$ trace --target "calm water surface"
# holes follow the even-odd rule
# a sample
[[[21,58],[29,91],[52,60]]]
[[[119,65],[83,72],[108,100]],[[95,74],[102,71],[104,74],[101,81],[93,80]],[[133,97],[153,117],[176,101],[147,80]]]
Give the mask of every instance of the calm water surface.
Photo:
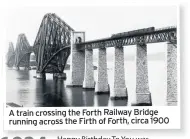
[[[109,94],[104,94],[98,95],[94,93],[94,90],[85,90],[79,87],[73,87],[75,88],[66,87],[67,80],[53,80],[52,74],[46,74],[46,80],[41,80],[33,78],[36,74],[35,70],[26,71],[22,69],[18,71],[13,69],[7,68],[7,84],[6,89],[7,93],[6,98],[7,102],[12,102],[23,106],[36,107],[54,107],[83,106],[125,106],[130,105],[135,102],[136,72],[135,61],[131,61],[129,62],[125,62],[125,74],[126,84],[128,92],[128,100],[110,100]],[[161,106],[166,105],[166,88],[167,84],[166,79],[166,63],[163,61],[150,61],[148,69],[149,75],[149,85],[152,96],[153,105]],[[113,87],[113,63],[109,62],[108,65],[108,75],[110,87],[111,90]],[[66,70],[67,77],[69,77],[69,72],[70,71]],[[97,70],[94,71],[95,77],[96,81]]]

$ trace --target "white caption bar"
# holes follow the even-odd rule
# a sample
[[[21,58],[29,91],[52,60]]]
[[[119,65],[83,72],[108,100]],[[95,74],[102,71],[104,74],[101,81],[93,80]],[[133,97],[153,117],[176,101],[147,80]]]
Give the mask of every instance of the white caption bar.
[[[166,107],[105,107],[95,108],[91,107],[87,108],[81,107],[74,108],[70,107],[46,108],[5,108],[4,115],[4,130],[53,130],[76,129],[180,129],[180,110],[178,106],[175,107],[170,106]]]

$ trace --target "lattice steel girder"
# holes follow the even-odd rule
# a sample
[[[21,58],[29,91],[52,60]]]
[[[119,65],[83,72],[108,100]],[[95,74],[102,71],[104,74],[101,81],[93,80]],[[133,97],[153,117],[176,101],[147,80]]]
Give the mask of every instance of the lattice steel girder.
[[[13,67],[15,62],[15,55],[11,55],[7,61],[7,66],[9,67]]]
[[[15,56],[14,47],[12,42],[9,42],[9,46],[8,51],[6,56],[7,60],[7,65],[9,66],[13,66],[12,63],[14,64],[14,61],[13,56]],[[11,62],[11,65],[8,64]]]
[[[135,34],[127,36],[122,36],[106,38],[92,41],[84,42],[85,43],[76,44],[78,50],[84,50],[85,48],[90,49],[94,49],[102,47],[110,47],[119,46],[134,45],[142,43],[148,44],[149,43],[169,42],[175,42],[176,44],[177,36],[177,30],[174,26],[173,28],[169,28],[159,29],[151,32],[143,33],[145,34],[139,33],[141,34]]]
[[[18,64],[19,66],[20,67],[27,67],[27,69],[30,65],[30,53],[26,53],[28,54],[23,55],[20,60]]]
[[[12,55],[14,52],[14,47],[12,42],[9,42],[9,46],[7,54],[8,54]]]
[[[29,65],[29,60],[28,55],[26,58],[26,55],[32,51],[28,41],[25,35],[26,34],[21,34],[18,36],[15,52],[15,65],[16,67],[23,66],[19,64],[21,63],[25,63],[22,65]]]
[[[67,59],[70,53],[69,48],[71,35],[70,37],[70,31],[74,31],[67,23],[60,19],[57,15],[53,14],[49,13],[51,14],[46,14],[43,19],[38,32],[33,48],[36,56],[37,66],[37,72],[41,73],[44,72],[48,73],[57,72],[62,73],[64,69]],[[67,48],[67,49],[64,48],[68,47]]]

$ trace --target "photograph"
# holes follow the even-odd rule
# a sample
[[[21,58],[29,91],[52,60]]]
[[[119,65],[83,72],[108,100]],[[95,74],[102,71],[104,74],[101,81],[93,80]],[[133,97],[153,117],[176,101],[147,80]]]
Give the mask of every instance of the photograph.
[[[11,8],[7,14],[5,19],[6,25],[6,57],[4,62],[6,74],[6,107],[112,107],[123,106],[127,107],[140,106],[179,106],[179,74],[180,69],[179,62],[179,42],[178,33],[179,31],[178,6],[64,6],[60,7],[23,7]]]

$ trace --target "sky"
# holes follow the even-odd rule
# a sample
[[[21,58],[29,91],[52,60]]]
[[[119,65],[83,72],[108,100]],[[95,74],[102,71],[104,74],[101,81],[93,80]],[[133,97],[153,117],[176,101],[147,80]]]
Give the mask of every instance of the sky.
[[[156,28],[160,28],[170,26],[177,26],[177,7],[173,6],[129,6],[107,7],[103,6],[95,7],[78,7],[75,6],[71,7],[26,7],[20,8],[8,9],[6,14],[7,14],[6,18],[7,42],[12,41],[15,47],[17,38],[20,33],[25,33],[31,46],[33,45],[41,22],[43,17],[46,13],[55,13],[63,20],[68,24],[76,31],[85,31],[86,36],[86,41],[90,40],[103,38],[105,37],[109,37],[113,34],[116,33],[129,31],[137,29],[145,28],[154,26]],[[165,44],[151,44],[148,50],[149,53],[161,52],[165,51]],[[133,47],[125,48],[125,53],[135,53],[135,49]],[[113,48],[108,48],[108,55],[113,53]]]

